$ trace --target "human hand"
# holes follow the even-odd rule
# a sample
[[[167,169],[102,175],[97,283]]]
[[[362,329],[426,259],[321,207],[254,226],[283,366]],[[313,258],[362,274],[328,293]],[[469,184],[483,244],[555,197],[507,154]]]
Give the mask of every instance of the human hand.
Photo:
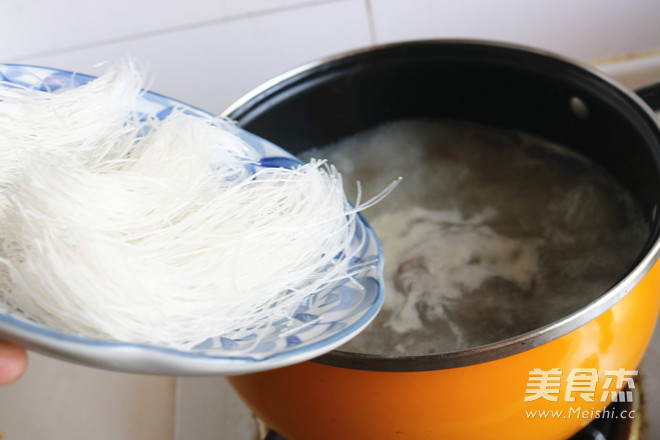
[[[24,372],[27,366],[27,354],[25,350],[12,344],[0,340],[0,385],[6,385],[18,379]]]

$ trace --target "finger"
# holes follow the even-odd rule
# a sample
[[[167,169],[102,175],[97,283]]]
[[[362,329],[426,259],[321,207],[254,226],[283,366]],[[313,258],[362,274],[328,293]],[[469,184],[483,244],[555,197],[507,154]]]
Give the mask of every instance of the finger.
[[[14,345],[1,341],[0,342],[0,385],[4,385],[12,382],[18,379],[24,372],[27,366],[27,354],[25,350]]]

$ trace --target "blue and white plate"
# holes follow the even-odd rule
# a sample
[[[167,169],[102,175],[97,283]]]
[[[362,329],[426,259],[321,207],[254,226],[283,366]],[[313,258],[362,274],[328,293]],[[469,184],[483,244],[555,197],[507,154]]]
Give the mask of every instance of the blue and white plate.
[[[348,341],[368,325],[380,309],[384,297],[382,275],[383,256],[379,241],[370,226],[360,217],[353,242],[358,251],[355,264],[371,263],[370,269],[352,279],[310,296],[290,318],[255,330],[254,334],[237,340],[210,335],[209,339],[190,351],[182,351],[156,345],[136,344],[87,338],[61,332],[0,309],[0,338],[19,344],[29,349],[62,359],[96,367],[127,372],[174,375],[237,374],[260,371],[289,365],[311,359],[330,351]],[[0,65],[0,84],[8,88],[14,85],[52,91],[62,87],[79,86],[95,78],[91,76],[42,67],[21,65]],[[271,143],[243,130],[241,136],[260,154],[260,166],[290,166],[299,163],[298,159]],[[209,115],[194,107],[152,92],[147,92],[142,97],[137,110],[148,114],[165,116],[175,107],[203,116]]]

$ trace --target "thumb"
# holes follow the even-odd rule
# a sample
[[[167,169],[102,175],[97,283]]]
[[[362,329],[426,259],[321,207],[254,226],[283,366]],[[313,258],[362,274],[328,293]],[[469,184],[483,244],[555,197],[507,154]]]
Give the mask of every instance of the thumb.
[[[18,379],[24,372],[27,366],[27,354],[24,349],[0,340],[0,385],[6,385]]]

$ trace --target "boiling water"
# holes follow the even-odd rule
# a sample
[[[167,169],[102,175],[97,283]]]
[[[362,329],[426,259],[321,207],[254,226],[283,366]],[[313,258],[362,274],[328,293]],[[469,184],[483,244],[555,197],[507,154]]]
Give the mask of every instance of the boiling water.
[[[633,198],[604,170],[571,151],[530,136],[453,122],[429,121],[399,121],[357,135],[334,145],[306,153],[306,157],[326,158],[342,172],[347,193],[355,195],[355,180],[361,181],[365,194],[377,192],[399,176],[404,177],[399,187],[382,202],[364,213],[382,242],[385,255],[385,305],[377,318],[364,332],[340,349],[344,351],[394,355],[419,355],[465,349],[512,337],[555,321],[583,307],[614,285],[625,273],[641,250],[649,230]]]

